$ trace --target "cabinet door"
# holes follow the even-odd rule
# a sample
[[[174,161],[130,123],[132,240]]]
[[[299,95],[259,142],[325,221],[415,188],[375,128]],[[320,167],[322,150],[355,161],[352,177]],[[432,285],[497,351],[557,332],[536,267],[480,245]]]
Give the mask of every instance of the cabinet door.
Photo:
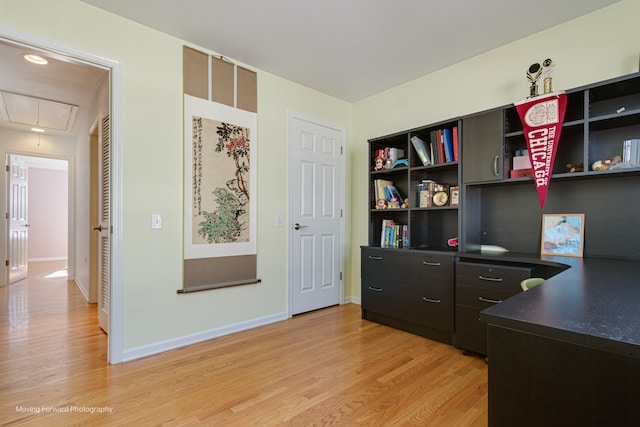
[[[503,158],[503,110],[496,110],[481,114],[464,118],[462,126],[463,133],[462,144],[462,178],[464,183],[498,180],[502,178],[504,169]]]
[[[402,291],[398,289],[397,284],[386,282],[378,282],[367,279],[363,279],[362,284],[362,309],[368,310],[386,315],[392,317],[396,317],[398,312],[402,311],[406,305],[402,300]]]
[[[404,252],[393,251],[389,250],[371,249],[365,249],[363,248],[361,252],[361,275],[363,279],[368,279],[380,282],[387,282],[404,281],[409,280],[413,272],[407,268],[407,257]]]

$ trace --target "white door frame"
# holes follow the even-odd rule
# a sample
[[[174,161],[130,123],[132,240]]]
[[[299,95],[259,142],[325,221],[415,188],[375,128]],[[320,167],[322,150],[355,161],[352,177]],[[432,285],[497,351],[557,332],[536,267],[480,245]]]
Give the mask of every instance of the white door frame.
[[[341,203],[343,211],[340,220],[340,238],[339,247],[341,279],[340,280],[340,304],[344,304],[345,298],[344,294],[345,272],[345,222],[346,214],[345,210],[346,192],[346,187],[345,160],[347,156],[346,147],[346,133],[345,129],[334,124],[306,115],[289,110],[288,115],[288,218],[285,222],[287,231],[288,239],[287,255],[288,305],[287,309],[288,317],[292,318],[293,278],[293,255],[291,251],[293,244],[294,235],[290,221],[294,216],[292,199],[296,197],[293,193],[293,187],[291,184],[291,179],[294,166],[292,163],[293,159],[292,155],[294,136],[294,131],[293,124],[295,119],[304,120],[315,124],[333,129],[339,132],[341,136],[341,145],[343,148],[340,164],[342,180],[342,198]]]
[[[65,56],[92,65],[107,68],[110,72],[110,106],[112,147],[111,156],[111,223],[113,228],[111,246],[111,292],[109,322],[108,349],[108,363],[115,364],[122,362],[123,315],[122,308],[123,295],[122,274],[122,165],[123,139],[123,68],[121,62],[36,35],[5,26],[0,24],[0,37],[9,41]],[[70,253],[75,253],[75,245],[71,246]]]

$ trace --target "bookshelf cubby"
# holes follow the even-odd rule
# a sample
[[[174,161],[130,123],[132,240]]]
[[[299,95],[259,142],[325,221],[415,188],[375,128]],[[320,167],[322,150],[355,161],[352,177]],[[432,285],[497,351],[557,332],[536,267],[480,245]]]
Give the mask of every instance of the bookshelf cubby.
[[[430,180],[446,186],[447,196],[451,187],[459,187],[459,162],[454,158],[449,161],[437,161],[436,147],[429,151],[429,158],[434,152],[435,162],[425,166],[419,157],[411,141],[411,137],[417,136],[425,142],[430,149],[431,144],[441,142],[433,139],[435,132],[446,129],[453,135],[453,129],[460,129],[460,122],[456,119],[437,123],[395,134],[369,140],[370,153],[369,192],[369,246],[380,246],[382,231],[382,221],[386,219],[408,226],[409,246],[404,249],[448,250],[447,240],[458,237],[459,220],[458,216],[459,206],[451,206],[451,199],[443,206],[420,207],[418,185],[424,181]],[[375,184],[381,180],[391,181],[401,194],[408,202],[406,207],[380,209]],[[402,150],[408,165],[401,165],[394,168],[376,170],[376,159],[380,151],[392,148]],[[460,152],[456,147],[455,152]]]

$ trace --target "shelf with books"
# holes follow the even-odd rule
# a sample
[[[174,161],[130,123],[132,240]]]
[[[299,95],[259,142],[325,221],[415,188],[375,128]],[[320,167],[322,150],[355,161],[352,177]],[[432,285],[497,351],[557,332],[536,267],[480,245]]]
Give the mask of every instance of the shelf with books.
[[[407,172],[406,170],[399,174],[387,174],[383,175],[377,174],[372,174],[370,197],[370,208],[381,210],[404,209],[408,207],[409,200],[407,182]]]
[[[383,219],[381,225],[380,248],[409,248],[410,246],[409,242],[408,225],[398,223],[390,219]]]
[[[411,143],[411,147],[410,166],[413,167],[442,165],[443,164],[458,162],[459,158],[459,128],[457,120],[452,122],[447,122],[423,128],[409,132],[409,139]]]
[[[369,214],[369,244],[373,246],[385,247],[385,226],[391,223],[401,225],[409,225],[409,211],[406,209],[399,209],[397,210],[371,210]]]
[[[421,249],[430,248],[447,249],[447,240],[457,236],[458,222],[458,206],[451,202],[452,198],[460,203],[459,190],[459,136],[460,122],[455,119],[370,140],[370,161],[371,169],[369,173],[370,190],[369,229],[369,245],[387,248],[408,248]],[[379,165],[388,163],[376,162],[376,158],[384,158],[384,152],[399,152],[402,150],[407,163],[388,168]],[[392,245],[385,236],[386,224],[392,224],[402,231],[403,239],[391,239]],[[428,182],[436,183],[433,187],[423,192],[423,206],[420,205],[419,187]],[[446,229],[438,231],[440,221]]]
[[[450,188],[459,189],[458,171],[457,164],[452,164],[448,167],[429,169],[413,169],[410,174],[410,184],[412,189],[409,199],[409,206],[412,208],[423,208],[449,206],[451,197]],[[440,196],[436,203],[434,203],[434,195],[439,192],[445,192],[447,197]]]

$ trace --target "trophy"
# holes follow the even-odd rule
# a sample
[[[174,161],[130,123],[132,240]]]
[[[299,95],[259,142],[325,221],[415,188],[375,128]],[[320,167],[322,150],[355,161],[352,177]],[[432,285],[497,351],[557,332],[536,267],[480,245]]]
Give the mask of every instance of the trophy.
[[[543,71],[542,70],[543,79],[544,93],[547,94],[553,92],[552,85],[552,74],[556,64],[549,58],[548,58],[543,61],[542,67]]]
[[[537,81],[540,77],[543,71],[542,66],[538,63],[533,63],[528,69],[526,75],[531,84],[530,89],[530,93],[529,97],[533,97],[538,96],[538,92]]]

